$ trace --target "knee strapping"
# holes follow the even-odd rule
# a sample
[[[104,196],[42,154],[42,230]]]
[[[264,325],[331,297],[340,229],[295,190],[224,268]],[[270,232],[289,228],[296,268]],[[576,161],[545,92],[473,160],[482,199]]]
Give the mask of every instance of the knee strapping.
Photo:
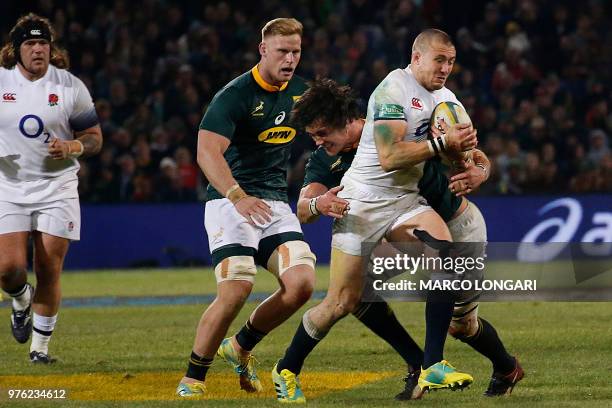
[[[231,256],[220,261],[215,268],[215,275],[218,283],[228,280],[245,280],[253,283],[256,272],[256,266],[253,257],[249,256]]]
[[[297,241],[288,241],[278,246],[273,252],[267,262],[267,269],[275,275],[280,277],[285,271],[294,266],[301,265],[307,265],[314,269],[316,260],[315,256],[311,251],[307,243],[303,241],[295,240]]]

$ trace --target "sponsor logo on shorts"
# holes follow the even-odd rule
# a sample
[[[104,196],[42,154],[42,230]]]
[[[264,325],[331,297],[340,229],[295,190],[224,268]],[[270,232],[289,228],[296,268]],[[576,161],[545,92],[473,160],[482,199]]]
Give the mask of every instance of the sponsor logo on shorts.
[[[224,232],[224,228],[222,226],[219,231],[212,235],[212,244],[214,245],[221,241]]]
[[[296,130],[290,127],[285,127],[281,126],[279,127],[275,127],[265,130],[258,135],[258,139],[260,142],[276,144],[283,144],[291,142],[294,138],[296,134]]]
[[[74,230],[74,224],[71,220],[68,224],[68,231],[71,232]]]

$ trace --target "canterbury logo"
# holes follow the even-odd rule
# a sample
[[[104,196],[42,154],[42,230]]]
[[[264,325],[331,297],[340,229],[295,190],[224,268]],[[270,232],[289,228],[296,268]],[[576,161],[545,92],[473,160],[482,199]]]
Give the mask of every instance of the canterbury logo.
[[[41,30],[37,29],[32,29],[30,32],[31,35],[42,35]]]
[[[4,93],[3,96],[3,101],[12,102],[16,101],[16,94],[14,93]]]
[[[420,110],[423,110],[423,106],[420,100],[421,99],[416,98],[412,98],[411,105],[412,103],[412,108]]]

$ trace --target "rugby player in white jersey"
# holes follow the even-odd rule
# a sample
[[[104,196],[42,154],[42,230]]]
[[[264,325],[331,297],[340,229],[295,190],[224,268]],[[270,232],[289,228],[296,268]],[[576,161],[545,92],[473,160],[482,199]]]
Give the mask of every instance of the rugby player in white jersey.
[[[309,88],[292,109],[292,121],[311,135],[319,148],[312,154],[306,166],[304,185],[300,193],[297,215],[302,223],[315,221],[319,215],[327,215],[337,219],[342,218],[348,202],[335,196],[342,188],[340,181],[352,164],[365,122],[359,115],[357,100],[348,86],[341,86],[329,79],[319,79],[309,84]],[[475,204],[463,197],[480,186],[488,177],[490,164],[486,154],[475,148],[472,153],[473,160],[461,164],[462,168],[448,180],[443,163],[438,159],[427,159],[419,185],[419,193],[446,222],[454,242],[470,243],[460,245],[460,255],[475,259],[483,255],[487,238],[485,220]],[[494,373],[484,396],[508,395],[519,380],[523,379],[524,373],[517,359],[509,354],[493,325],[478,315],[479,291],[468,290],[456,293],[454,310],[448,333],[470,346],[491,361]],[[394,399],[403,400],[417,398],[422,394],[417,385],[424,354],[397,320],[393,311],[383,298],[374,294],[363,296],[361,304],[351,313],[377,335],[389,343],[407,363],[408,369],[404,389]],[[286,353],[276,365],[296,374],[300,373],[303,363],[300,345],[312,343],[301,322]],[[373,257],[393,257],[398,253],[389,244],[373,252]],[[345,286],[343,296],[350,296],[353,287]],[[432,128],[436,137],[440,136],[439,128]],[[366,287],[373,285],[366,275]],[[401,272],[393,271],[389,275]]]
[[[323,302],[306,312],[302,320],[305,335],[300,342],[295,339],[272,373],[286,379],[291,377],[292,360],[302,361],[338,320],[355,309],[361,298],[364,258],[370,255],[364,248],[363,243],[375,243],[384,238],[394,242],[418,242],[414,230],[424,231],[435,240],[453,241],[450,232],[443,220],[419,194],[418,184],[423,174],[424,161],[444,152],[453,160],[462,158],[462,152],[473,149],[477,145],[476,131],[468,124],[454,124],[445,134],[431,140],[427,139],[433,109],[439,102],[448,101],[459,102],[453,93],[444,86],[455,62],[456,51],[448,35],[440,30],[428,29],[417,36],[413,45],[411,63],[407,68],[394,70],[379,84],[369,100],[367,116],[355,158],[341,182],[344,188],[337,196],[347,200],[350,209],[344,217],[335,221],[333,231],[329,290]],[[434,293],[430,293],[426,308],[426,337],[423,367],[418,381],[420,389],[461,388],[474,381],[470,375],[458,371],[443,359],[444,343],[453,312],[454,301],[446,296],[433,298]],[[281,388],[291,386],[294,395],[301,395],[298,379],[275,385]],[[293,402],[291,397],[282,402]]]
[[[0,190],[0,281],[2,289],[12,297],[11,327],[15,339],[20,343],[26,343],[32,337],[29,356],[32,362],[48,364],[56,360],[49,356],[48,344],[56,323],[61,298],[60,275],[70,242],[80,239],[80,209],[77,189],[79,164],[77,158],[98,153],[102,144],[102,134],[91,97],[83,82],[67,71],[68,61],[66,53],[54,43],[54,31],[47,19],[31,13],[20,18],[10,32],[10,40],[0,51]],[[30,235],[34,246],[33,266],[36,277],[36,290],[27,281],[27,248]]]

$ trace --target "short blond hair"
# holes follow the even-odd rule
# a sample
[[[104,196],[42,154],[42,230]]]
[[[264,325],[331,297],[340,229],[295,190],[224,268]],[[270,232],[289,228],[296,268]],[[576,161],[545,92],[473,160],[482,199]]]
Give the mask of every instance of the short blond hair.
[[[445,32],[441,30],[431,28],[423,31],[417,36],[413,43],[412,47],[412,51],[413,55],[416,52],[424,53],[429,46],[435,41],[436,41],[450,47],[455,47],[449,35]]]
[[[270,21],[265,24],[261,31],[262,37],[262,41],[269,36],[278,35],[287,36],[297,34],[301,37],[303,32],[303,25],[297,19],[293,18],[278,18]]]

